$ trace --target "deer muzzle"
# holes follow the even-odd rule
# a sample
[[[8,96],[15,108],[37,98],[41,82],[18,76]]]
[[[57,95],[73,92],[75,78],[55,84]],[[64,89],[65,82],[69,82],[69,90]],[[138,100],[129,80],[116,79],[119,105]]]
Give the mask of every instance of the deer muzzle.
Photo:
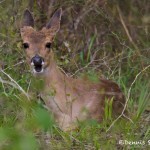
[[[35,55],[31,60],[31,64],[34,68],[33,69],[35,70],[32,70],[36,73],[42,73],[43,71],[44,60],[41,56],[37,55]]]

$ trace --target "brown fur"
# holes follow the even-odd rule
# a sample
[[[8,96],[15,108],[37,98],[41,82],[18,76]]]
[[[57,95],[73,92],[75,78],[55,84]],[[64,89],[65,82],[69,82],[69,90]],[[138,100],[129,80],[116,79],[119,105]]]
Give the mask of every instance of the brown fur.
[[[49,51],[44,45],[48,42],[52,42],[55,34],[59,30],[61,13],[61,8],[53,16],[50,22],[47,27],[45,27],[40,31],[36,31],[30,26],[24,26],[21,30],[21,35],[24,42],[29,44],[29,47],[26,52],[28,63],[30,63],[32,58],[37,54],[44,58],[45,63],[44,66],[45,71],[40,75],[37,74],[36,77],[42,78],[45,83],[44,89],[40,91],[42,99],[43,99],[46,105],[53,113],[58,124],[63,130],[68,130],[66,129],[71,128],[75,124],[77,120],[80,121],[88,119],[95,119],[101,122],[104,116],[105,100],[109,100],[113,98],[113,114],[120,114],[123,108],[125,102],[125,98],[123,94],[117,84],[111,81],[107,80],[100,80],[97,84],[86,80],[78,79],[74,79],[63,74],[58,68],[56,64],[54,59],[54,55],[52,50]],[[31,18],[28,19],[32,20]]]

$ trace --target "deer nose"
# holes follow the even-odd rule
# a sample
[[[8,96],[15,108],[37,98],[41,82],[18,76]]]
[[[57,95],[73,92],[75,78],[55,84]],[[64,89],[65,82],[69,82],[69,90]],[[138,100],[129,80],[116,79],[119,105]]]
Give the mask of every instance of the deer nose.
[[[36,55],[32,58],[31,63],[32,61],[35,66],[38,65],[42,65],[43,61],[44,61],[43,58],[38,55]]]

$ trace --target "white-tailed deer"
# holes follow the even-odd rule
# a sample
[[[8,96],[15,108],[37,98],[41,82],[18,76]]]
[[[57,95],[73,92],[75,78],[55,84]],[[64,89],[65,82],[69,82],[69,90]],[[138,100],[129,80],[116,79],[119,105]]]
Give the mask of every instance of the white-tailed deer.
[[[37,80],[42,78],[44,81],[44,88],[40,91],[42,99],[43,99],[46,105],[51,111],[54,115],[54,117],[60,128],[64,130],[70,129],[75,124],[77,120],[82,121],[88,119],[94,119],[98,121],[102,121],[104,114],[105,104],[105,100],[109,100],[113,99],[112,110],[113,108],[113,114],[117,114],[121,113],[125,102],[125,98],[118,85],[112,81],[106,80],[100,80],[97,84],[90,81],[79,79],[74,79],[65,75],[57,66],[55,61],[53,52],[51,49],[51,44],[56,34],[59,30],[60,26],[60,22],[62,13],[62,9],[58,9],[54,14],[51,19],[45,27],[41,30],[37,31],[33,28],[34,24],[34,20],[30,12],[27,9],[24,13],[23,25],[21,29],[21,36],[23,40],[23,44],[26,54],[27,61],[31,68]]]

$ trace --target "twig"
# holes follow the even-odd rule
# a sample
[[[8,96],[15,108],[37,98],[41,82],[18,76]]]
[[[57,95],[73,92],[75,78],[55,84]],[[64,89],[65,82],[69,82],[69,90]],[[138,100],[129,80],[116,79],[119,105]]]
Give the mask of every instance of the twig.
[[[4,41],[0,42],[2,43],[0,46],[0,48],[4,46],[5,44],[5,42]]]
[[[92,7],[90,9],[89,7],[86,11],[79,15],[79,16],[76,20],[74,24],[75,31],[76,30],[77,30],[79,22],[84,18],[82,17],[84,17],[91,11],[95,9]]]
[[[64,74],[68,77],[68,75],[61,67],[57,66]]]
[[[86,68],[93,63],[97,53],[99,50],[95,51],[95,52],[92,57],[91,61],[86,65],[84,67],[80,68],[79,69],[75,71],[75,73],[71,75],[71,77],[75,76],[78,72]]]
[[[7,82],[6,81],[2,83],[7,83],[14,86],[15,88],[19,89],[21,92],[23,92],[23,94],[28,98],[28,100],[31,100],[29,99],[29,96],[19,84],[10,75],[3,71],[3,70],[0,71],[4,74],[10,79],[11,82]],[[1,79],[1,81],[5,81]],[[12,83],[12,82],[14,82]],[[13,84],[13,83],[15,83]]]
[[[8,67],[2,70],[11,69],[13,69],[11,68],[19,65],[25,62],[24,60],[23,60],[19,62],[10,67]]]
[[[127,118],[130,122],[135,123],[131,120],[133,119],[131,119],[124,114],[123,113],[123,117]]]
[[[4,82],[0,76],[0,81],[2,84],[3,89],[5,94],[6,94],[5,87],[4,86]]]
[[[93,4],[93,1],[89,0],[86,2],[86,5],[82,10],[80,14],[76,20],[74,24],[74,29],[77,30],[79,22],[90,12],[93,10],[95,10],[95,6],[97,6],[98,0],[96,0]]]
[[[115,123],[123,116],[124,116],[124,113],[127,106],[127,104],[129,100],[131,92],[131,90],[134,84],[141,73],[142,73],[150,67],[150,65],[149,65],[146,67],[136,75],[136,76],[130,87],[128,91],[127,99],[124,107],[121,114],[120,114],[118,118],[114,120],[110,126],[106,131],[107,133],[112,127],[112,125],[113,127]]]
[[[29,89],[31,84],[31,80],[30,78],[29,84],[27,89],[27,93],[29,93]]]
[[[118,14],[119,12],[119,17],[121,22],[128,37],[130,42],[131,42],[135,49],[138,50],[138,47],[137,47],[132,38],[126,25],[123,19],[120,8],[117,6]],[[138,51],[138,52],[139,52],[140,51]]]

